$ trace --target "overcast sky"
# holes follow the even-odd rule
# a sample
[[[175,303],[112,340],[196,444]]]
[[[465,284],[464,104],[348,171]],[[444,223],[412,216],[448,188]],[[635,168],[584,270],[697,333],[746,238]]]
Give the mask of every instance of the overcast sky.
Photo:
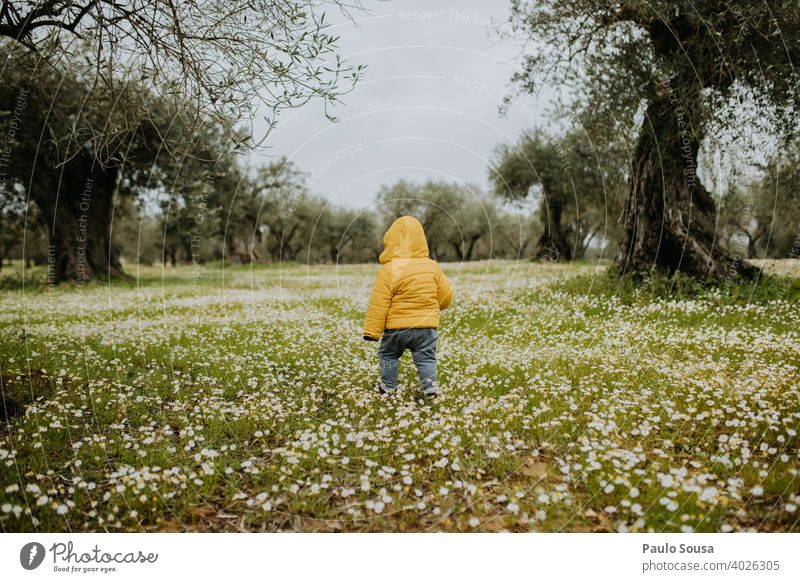
[[[505,118],[497,112],[504,93],[511,90],[509,83],[515,58],[520,50],[518,45],[490,31],[507,22],[509,6],[507,0],[446,2],[439,0],[364,0],[368,13],[354,13],[358,27],[338,16],[331,31],[340,36],[340,54],[352,63],[368,65],[361,83],[333,111],[339,123],[328,122],[319,101],[297,110],[285,111],[271,137],[269,155],[285,155],[310,175],[311,190],[338,204],[356,208],[370,205],[381,184],[393,182],[402,177],[418,181],[430,177],[486,186],[488,161],[497,144],[515,140],[521,131],[543,121],[542,108],[552,96],[552,89],[537,97],[525,96],[517,99]]]

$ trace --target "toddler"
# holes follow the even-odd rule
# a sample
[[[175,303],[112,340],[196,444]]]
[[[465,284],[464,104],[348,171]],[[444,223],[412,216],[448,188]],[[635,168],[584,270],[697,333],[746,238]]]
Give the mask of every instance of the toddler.
[[[365,319],[363,339],[373,341],[382,340],[379,349],[380,374],[379,389],[384,394],[392,394],[397,388],[398,360],[406,349],[410,349],[422,386],[424,396],[432,398],[438,394],[435,351],[438,337],[439,312],[450,305],[453,295],[453,286],[437,263],[428,257],[428,246],[422,225],[415,217],[403,216],[394,221],[383,238],[384,249],[378,260],[382,265],[375,282]]]

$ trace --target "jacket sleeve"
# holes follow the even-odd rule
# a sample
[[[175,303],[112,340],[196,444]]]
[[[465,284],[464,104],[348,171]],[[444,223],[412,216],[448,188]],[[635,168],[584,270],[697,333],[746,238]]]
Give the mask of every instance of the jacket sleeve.
[[[381,337],[385,328],[386,317],[391,303],[391,291],[389,275],[385,268],[381,268],[376,278],[372,293],[366,313],[363,335],[378,339]]]
[[[454,292],[452,284],[445,274],[440,269],[440,275],[437,284],[437,297],[440,309],[444,310],[449,306],[453,298]]]

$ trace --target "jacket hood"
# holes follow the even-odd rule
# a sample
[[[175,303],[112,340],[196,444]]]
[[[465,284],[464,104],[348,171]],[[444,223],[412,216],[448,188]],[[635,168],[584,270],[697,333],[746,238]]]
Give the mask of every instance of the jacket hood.
[[[411,216],[402,216],[394,221],[383,237],[384,249],[379,258],[380,263],[384,264],[394,259],[401,258],[428,258],[429,250],[422,225],[417,219]]]

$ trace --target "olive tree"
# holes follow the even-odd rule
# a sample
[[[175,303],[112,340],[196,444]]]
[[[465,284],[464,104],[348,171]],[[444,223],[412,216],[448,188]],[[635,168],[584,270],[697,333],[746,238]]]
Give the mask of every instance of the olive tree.
[[[576,108],[602,119],[608,126],[638,124],[638,135],[632,157],[624,221],[624,238],[616,260],[622,272],[644,273],[652,268],[670,273],[678,270],[701,277],[735,279],[755,275],[756,269],[726,253],[715,236],[716,210],[713,198],[697,177],[698,152],[706,135],[737,121],[731,101],[738,99],[760,109],[763,115],[773,117],[775,128],[792,130],[796,125],[799,76],[794,64],[800,62],[800,14],[796,1],[680,1],[512,0],[512,32],[533,40],[535,49],[527,52],[512,79],[521,91],[536,92],[541,83],[564,80],[574,95]]]
[[[13,192],[23,192],[27,203],[33,204],[45,223],[50,241],[54,279],[87,281],[97,277],[123,275],[118,248],[112,242],[112,222],[120,197],[133,196],[152,189],[160,189],[168,193],[185,190],[188,182],[203,182],[203,175],[212,171],[229,141],[220,129],[210,124],[199,126],[185,125],[180,119],[188,104],[170,95],[156,95],[132,81],[117,85],[114,89],[94,90],[88,99],[86,82],[79,67],[46,67],[33,53],[12,56],[0,89],[0,111],[12,112],[0,118],[0,128],[8,136],[5,199]],[[144,109],[148,113],[133,124],[125,111]],[[91,141],[99,133],[105,134],[101,142]]]
[[[593,141],[587,132],[573,128],[562,136],[550,136],[539,130],[525,132],[516,144],[503,144],[498,147],[489,174],[495,195],[513,202],[518,202],[528,198],[538,201],[538,214],[542,227],[536,246],[535,257],[550,261],[581,259],[592,242],[601,238],[608,240],[616,235],[615,223],[620,205],[620,194],[625,178],[625,164],[624,143],[614,136],[602,135],[601,141]]]
[[[376,196],[379,212],[384,218],[384,231],[398,216],[411,215],[419,219],[425,231],[431,257],[437,260],[456,258],[460,260],[471,260],[477,242],[489,233],[491,220],[494,213],[490,203],[482,200],[479,187],[429,179],[421,184],[402,179],[390,185],[383,185]]]
[[[337,38],[329,33],[324,8],[329,5],[347,11],[346,3],[311,0],[250,0],[241,3],[218,0],[129,0],[121,3],[108,0],[45,0],[38,2],[5,0],[0,7],[0,30],[5,58],[0,69],[0,128],[7,131],[14,119],[11,113],[24,94],[24,137],[20,131],[13,152],[18,161],[10,179],[23,186],[47,220],[52,245],[57,249],[57,279],[122,274],[122,266],[111,242],[114,196],[126,190],[124,166],[138,168],[126,178],[144,190],[163,179],[162,169],[194,159],[204,164],[203,173],[214,173],[220,151],[206,157],[197,144],[210,129],[220,134],[215,143],[232,150],[259,146],[252,122],[263,115],[267,130],[274,126],[280,111],[320,98],[327,108],[356,82],[361,68],[344,65],[335,53]]]

